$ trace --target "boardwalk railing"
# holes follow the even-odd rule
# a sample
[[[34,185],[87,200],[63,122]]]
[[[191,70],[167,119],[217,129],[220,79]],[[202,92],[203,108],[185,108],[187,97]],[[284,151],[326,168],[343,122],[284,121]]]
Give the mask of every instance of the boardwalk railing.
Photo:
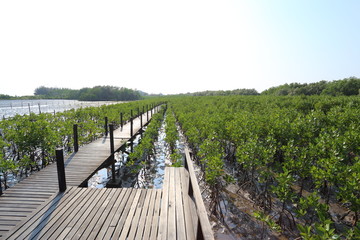
[[[193,213],[197,219],[193,220],[194,225],[193,226],[196,240],[197,239],[211,240],[215,238],[214,237],[212,229],[210,224],[205,206],[202,197],[195,173],[192,160],[190,154],[189,149],[185,146],[185,169],[187,169],[189,173],[189,195],[193,206],[196,210],[196,215]]]

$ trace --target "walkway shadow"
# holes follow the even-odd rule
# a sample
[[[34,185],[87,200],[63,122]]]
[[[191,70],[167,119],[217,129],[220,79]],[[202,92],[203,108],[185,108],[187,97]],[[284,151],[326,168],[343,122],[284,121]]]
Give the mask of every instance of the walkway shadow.
[[[66,168],[68,164],[70,164],[76,154],[76,152],[72,153],[66,161],[65,161],[64,165]]]
[[[53,198],[49,204],[48,203],[47,209],[43,214],[41,218],[35,228],[31,231],[31,235],[29,235],[28,239],[39,239],[39,235],[45,226],[46,226],[50,219],[52,214],[56,210],[58,205],[60,204],[61,200],[69,190],[68,190],[63,193],[59,193],[56,197]]]

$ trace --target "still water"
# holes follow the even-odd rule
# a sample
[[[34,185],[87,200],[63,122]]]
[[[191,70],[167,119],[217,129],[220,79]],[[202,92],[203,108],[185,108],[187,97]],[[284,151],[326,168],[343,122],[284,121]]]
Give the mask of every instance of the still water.
[[[102,102],[93,102],[73,100],[60,100],[44,99],[39,100],[0,100],[0,118],[6,118],[14,116],[17,114],[24,115],[24,114],[35,113],[37,114],[42,113],[49,113],[60,112],[72,109],[77,109],[77,108],[94,106],[95,107],[100,106],[106,104],[112,104],[117,102],[100,101]]]

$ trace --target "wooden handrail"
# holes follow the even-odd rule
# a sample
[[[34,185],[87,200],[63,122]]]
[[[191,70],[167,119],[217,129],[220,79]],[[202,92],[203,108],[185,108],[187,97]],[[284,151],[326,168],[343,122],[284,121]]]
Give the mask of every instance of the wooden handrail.
[[[213,232],[210,224],[205,206],[202,197],[195,173],[192,161],[189,150],[186,146],[185,148],[185,168],[188,170],[189,174],[189,195],[194,198],[193,199],[197,210],[197,214],[199,219],[199,225],[196,234],[197,234],[196,239],[213,240],[214,238]]]

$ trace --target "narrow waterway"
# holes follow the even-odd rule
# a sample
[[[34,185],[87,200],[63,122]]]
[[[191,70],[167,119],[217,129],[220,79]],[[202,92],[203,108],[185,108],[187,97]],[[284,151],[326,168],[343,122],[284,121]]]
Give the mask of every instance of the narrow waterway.
[[[148,188],[161,189],[163,182],[165,170],[165,166],[171,164],[170,158],[170,154],[168,145],[165,140],[166,136],[165,130],[166,126],[165,120],[166,116],[165,114],[164,120],[159,131],[157,140],[154,144],[154,155],[150,157],[149,161],[145,165],[139,172],[135,174],[131,171],[124,167],[128,159],[128,154],[120,152],[115,155],[116,163],[116,171],[118,175],[121,179],[121,187],[128,188],[128,187],[141,188]],[[94,174],[88,183],[88,187],[101,188],[105,188],[107,183],[111,178],[111,167],[99,170],[96,174]],[[133,147],[137,146],[141,140],[141,135],[137,135],[136,139],[134,140]],[[128,146],[126,150],[127,152],[131,151],[129,144],[127,144]],[[181,146],[180,142],[178,145]],[[146,131],[146,128],[143,129]]]

